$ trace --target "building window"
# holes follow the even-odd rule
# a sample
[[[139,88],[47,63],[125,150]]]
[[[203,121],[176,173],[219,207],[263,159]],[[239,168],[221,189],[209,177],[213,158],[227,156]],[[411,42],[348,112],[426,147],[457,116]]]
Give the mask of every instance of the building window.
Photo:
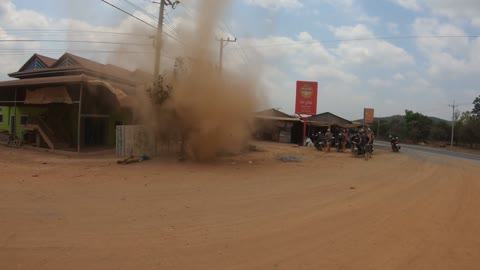
[[[21,116],[20,117],[20,125],[25,126],[27,124],[28,120],[28,116],[23,115]]]

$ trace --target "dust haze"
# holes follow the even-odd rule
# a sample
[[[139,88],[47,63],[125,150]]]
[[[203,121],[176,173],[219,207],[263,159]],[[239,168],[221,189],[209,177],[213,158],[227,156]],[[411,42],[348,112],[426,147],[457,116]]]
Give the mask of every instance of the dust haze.
[[[218,68],[219,48],[216,32],[217,26],[230,1],[206,0],[198,8],[193,29],[183,25],[177,27],[181,42],[184,46],[177,45],[175,54],[182,59],[173,66],[165,68],[165,59],[161,59],[164,72],[165,85],[171,86],[173,90],[170,99],[160,106],[152,104],[148,99],[144,99],[138,111],[146,123],[154,125],[160,138],[167,140],[179,140],[185,143],[185,155],[189,158],[195,160],[209,160],[222,153],[238,153],[247,145],[252,129],[252,115],[265,101],[259,90],[258,72],[236,66],[230,69],[224,68],[221,72]],[[164,43],[162,51],[166,52]]]

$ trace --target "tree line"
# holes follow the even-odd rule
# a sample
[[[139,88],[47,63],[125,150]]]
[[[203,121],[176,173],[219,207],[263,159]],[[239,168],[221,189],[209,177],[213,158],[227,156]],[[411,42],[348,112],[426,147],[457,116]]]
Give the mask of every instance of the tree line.
[[[412,143],[420,143],[435,144],[445,146],[450,144],[452,133],[452,121],[448,121],[441,119],[427,116],[411,110],[405,110],[405,116],[398,115],[386,118],[377,118],[371,128],[377,133],[377,137],[386,139],[389,135],[398,136],[401,141]],[[473,110],[461,112],[457,111],[454,114],[454,128],[453,141],[454,145],[472,148],[480,148],[480,95],[473,102]]]

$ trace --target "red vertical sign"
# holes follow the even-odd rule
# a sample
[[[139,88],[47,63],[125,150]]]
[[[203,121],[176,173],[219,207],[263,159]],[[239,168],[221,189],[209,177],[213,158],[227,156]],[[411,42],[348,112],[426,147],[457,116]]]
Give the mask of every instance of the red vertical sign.
[[[311,115],[315,115],[317,111],[317,102],[318,86],[318,82],[296,81],[296,101],[295,112],[296,114]]]
[[[370,108],[364,108],[364,123],[372,124],[374,121],[374,109]]]

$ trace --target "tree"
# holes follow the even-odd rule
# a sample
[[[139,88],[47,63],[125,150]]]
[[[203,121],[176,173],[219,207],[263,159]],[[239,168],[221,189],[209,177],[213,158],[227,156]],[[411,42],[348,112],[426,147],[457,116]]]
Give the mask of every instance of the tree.
[[[172,93],[172,89],[173,90],[171,86],[166,84],[165,81],[164,77],[160,75],[154,82],[153,86],[150,87],[146,89],[147,92],[149,96],[153,103],[157,105],[161,105],[167,101],[170,97]]]
[[[426,116],[420,113],[409,110],[405,110],[405,119],[407,131],[408,138],[416,142],[424,141],[429,137],[432,124],[432,120]]]
[[[477,117],[475,118],[480,118],[480,96],[478,96],[478,98],[477,96],[473,102],[474,107],[471,112],[473,116]]]
[[[438,141],[447,141],[450,137],[451,129],[451,125],[446,121],[439,121],[436,123],[432,124],[432,127],[431,127],[429,139],[431,140]]]
[[[388,134],[385,134],[386,136],[391,135],[395,136],[399,136],[403,138],[407,137],[407,133],[406,128],[405,119],[401,118],[393,118],[389,123],[387,126],[387,130],[386,128]]]
[[[458,129],[458,133],[455,135],[458,136],[460,142],[468,144],[472,149],[475,144],[480,144],[480,118],[476,116],[473,112],[474,111],[470,112],[466,111],[468,112],[463,112],[455,128]]]

